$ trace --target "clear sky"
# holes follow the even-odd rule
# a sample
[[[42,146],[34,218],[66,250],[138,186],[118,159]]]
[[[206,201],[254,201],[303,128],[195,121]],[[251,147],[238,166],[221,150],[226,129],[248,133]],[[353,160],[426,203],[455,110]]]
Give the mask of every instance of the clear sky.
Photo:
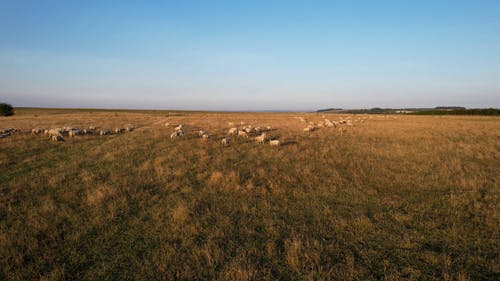
[[[0,101],[9,102],[16,106],[140,108],[231,110],[311,110],[330,107],[353,108],[370,107],[421,107],[447,105],[474,107],[500,107],[500,1],[467,0],[439,1],[412,0],[376,1],[251,0],[245,1],[110,1],[0,0]]]

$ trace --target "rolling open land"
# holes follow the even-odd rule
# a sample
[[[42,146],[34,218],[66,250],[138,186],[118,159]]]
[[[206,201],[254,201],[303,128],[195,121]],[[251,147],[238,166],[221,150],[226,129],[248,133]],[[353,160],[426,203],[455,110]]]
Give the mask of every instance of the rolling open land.
[[[36,109],[19,109],[13,117],[0,117],[0,128],[14,127],[22,130],[0,140],[0,280],[332,280],[500,280],[500,117],[468,116],[350,115],[305,113],[241,113]],[[128,125],[136,127],[132,132],[108,135],[81,135],[57,143],[44,134],[32,134],[31,129],[39,127],[46,129],[67,126],[82,128],[93,126],[111,129]],[[234,136],[228,146],[219,142],[231,128],[244,125],[273,127],[267,134],[283,142],[277,147]],[[349,118],[354,124],[303,132],[309,122],[318,123],[327,118],[336,122]],[[184,124],[185,135],[172,140],[170,136],[177,124]],[[200,127],[210,133],[212,137],[204,142],[197,134]]]

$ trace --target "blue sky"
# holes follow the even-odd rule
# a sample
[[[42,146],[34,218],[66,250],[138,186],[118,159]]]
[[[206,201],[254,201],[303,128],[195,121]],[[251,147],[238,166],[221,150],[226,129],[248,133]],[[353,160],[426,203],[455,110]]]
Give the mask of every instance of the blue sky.
[[[500,107],[500,1],[308,1],[288,0],[272,1],[110,1],[0,0],[0,100],[19,106],[135,108],[231,110],[311,110],[329,107],[354,108],[369,107],[420,107],[444,105],[458,105],[470,107]]]

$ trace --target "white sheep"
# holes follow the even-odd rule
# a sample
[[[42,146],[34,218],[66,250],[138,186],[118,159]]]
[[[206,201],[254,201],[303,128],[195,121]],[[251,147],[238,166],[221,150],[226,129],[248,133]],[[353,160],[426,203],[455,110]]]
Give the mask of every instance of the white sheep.
[[[228,132],[228,135],[236,135],[238,133],[238,129],[235,127],[231,128]]]
[[[74,137],[81,134],[81,131],[76,129],[77,130],[70,130],[68,134],[70,137]]]
[[[209,134],[207,132],[202,129],[200,129],[199,132],[199,136],[204,136],[202,135]]]
[[[184,134],[185,133],[181,130],[178,130],[174,132],[170,135],[171,139],[172,139],[183,136]]]
[[[61,135],[52,135],[51,138],[51,140],[60,142],[65,140],[64,139]]]
[[[223,145],[227,145],[230,144],[231,140],[231,139],[232,138],[226,137],[222,139],[221,142]]]
[[[60,129],[52,129],[48,130],[48,135],[52,136],[57,135],[61,135],[61,133]]]
[[[99,132],[99,133],[101,136],[106,135],[110,135],[111,133],[112,132],[108,129],[104,129]]]
[[[115,128],[114,131],[116,133],[122,133],[126,130],[123,128]]]
[[[256,137],[255,136],[255,141],[257,141],[259,143],[264,144],[267,139],[267,134],[263,133],[260,136]]]
[[[175,126],[175,131],[179,131],[183,129],[183,125],[181,124],[179,125],[176,127]]]
[[[202,139],[204,140],[208,140],[211,136],[207,133],[206,133],[202,135]]]
[[[248,138],[248,135],[246,131],[238,131],[238,137],[243,137]]]
[[[270,140],[269,143],[271,146],[280,146],[281,143],[280,140]]]
[[[91,127],[87,129],[83,129],[82,132],[84,134],[89,134],[87,135],[96,134],[96,130]]]

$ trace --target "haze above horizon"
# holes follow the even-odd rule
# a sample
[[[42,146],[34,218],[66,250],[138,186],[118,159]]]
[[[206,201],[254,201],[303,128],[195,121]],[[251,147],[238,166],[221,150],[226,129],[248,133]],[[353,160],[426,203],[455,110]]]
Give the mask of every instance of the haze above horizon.
[[[342,108],[463,106],[468,107],[500,107],[500,1],[492,1],[248,1],[122,1],[27,1],[0,1],[0,102],[8,102],[16,106],[212,110],[313,110],[333,107]]]

